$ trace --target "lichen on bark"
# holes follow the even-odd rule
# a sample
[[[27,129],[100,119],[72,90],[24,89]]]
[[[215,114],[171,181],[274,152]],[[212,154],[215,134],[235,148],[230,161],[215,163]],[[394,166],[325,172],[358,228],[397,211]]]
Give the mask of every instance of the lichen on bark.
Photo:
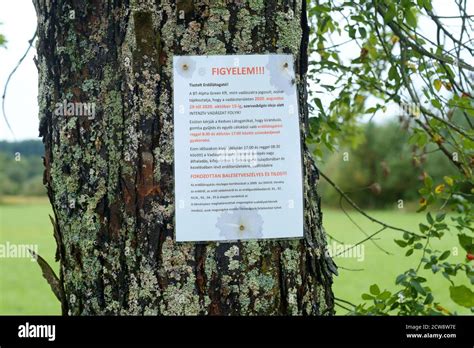
[[[317,193],[318,171],[304,144],[308,114],[307,110],[305,68],[307,31],[304,0],[167,1],[133,0],[70,2],[34,0],[38,18],[38,47],[40,133],[45,144],[45,182],[53,209],[58,233],[58,252],[60,264],[60,279],[66,295],[62,302],[64,314],[77,315],[94,314],[175,315],[220,314],[224,315],[287,314],[300,315],[304,314],[325,315],[333,313],[332,274],[336,268],[325,252],[326,239],[321,226],[320,202]],[[300,240],[263,241],[195,244],[174,242],[172,55],[233,54],[261,53],[289,52],[295,57],[304,156],[305,237]],[[55,104],[64,100],[97,104],[95,118],[57,116],[54,112]]]

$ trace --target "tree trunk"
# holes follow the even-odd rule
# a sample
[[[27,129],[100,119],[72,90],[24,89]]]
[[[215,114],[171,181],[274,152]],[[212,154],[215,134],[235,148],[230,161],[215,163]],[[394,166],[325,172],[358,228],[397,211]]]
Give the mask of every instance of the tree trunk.
[[[225,315],[296,315],[303,314],[324,315],[333,314],[332,274],[336,268],[325,252],[326,238],[321,225],[320,200],[316,191],[318,172],[308,151],[303,144],[305,216],[305,238],[300,240],[258,241],[230,243],[174,243],[172,55],[254,54],[276,52],[293,54],[296,68],[302,138],[304,142],[308,118],[306,82],[308,31],[305,0],[276,0],[156,1],[146,0],[82,1],[34,0],[38,16],[38,50],[40,130],[46,149],[44,179],[55,216],[55,236],[58,246],[63,313],[71,315],[118,314],[144,315],[218,314]],[[57,103],[70,102],[95,103],[95,117],[69,117],[56,114]]]

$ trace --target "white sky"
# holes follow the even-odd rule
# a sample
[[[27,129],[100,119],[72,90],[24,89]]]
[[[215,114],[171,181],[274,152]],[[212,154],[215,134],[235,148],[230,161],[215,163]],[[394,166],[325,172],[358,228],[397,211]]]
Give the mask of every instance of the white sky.
[[[8,88],[5,107],[8,119],[15,135],[15,139],[7,127],[0,110],[0,140],[7,140],[38,139],[37,75],[37,71],[33,59],[36,53],[33,47],[13,77]],[[7,77],[25,51],[36,27],[36,13],[31,0],[2,0],[0,4],[0,32],[8,39],[7,48],[0,48],[0,95],[2,95]],[[452,0],[433,0],[434,9],[437,14],[446,16],[458,14]],[[421,17],[423,33],[432,39],[435,34],[433,24]],[[375,120],[387,119],[387,115],[397,114],[398,109],[394,106],[390,106],[385,114],[376,115]],[[474,14],[474,0],[468,0],[468,14]],[[335,43],[346,41],[346,37],[334,39]],[[459,29],[455,26],[449,27],[455,35]],[[329,77],[324,83],[330,83]],[[326,101],[331,98],[325,97]]]
[[[7,93],[5,105],[6,113],[17,140],[38,138],[38,128],[37,83],[37,70],[33,61],[36,51],[33,47],[21,65],[11,79]],[[1,0],[0,5],[0,32],[8,39],[7,48],[0,48],[0,96],[3,95],[4,86],[8,76],[28,46],[28,42],[34,34],[36,26],[36,13],[31,0]],[[0,105],[0,140],[14,140],[4,121]]]

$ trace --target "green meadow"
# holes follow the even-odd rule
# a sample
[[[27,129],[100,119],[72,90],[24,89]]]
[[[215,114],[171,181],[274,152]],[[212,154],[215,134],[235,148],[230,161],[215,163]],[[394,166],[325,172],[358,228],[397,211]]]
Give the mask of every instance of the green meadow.
[[[339,276],[334,279],[334,291],[336,297],[354,303],[360,303],[361,294],[368,291],[369,286],[374,283],[392,290],[396,289],[394,282],[395,277],[408,268],[416,268],[419,254],[415,254],[409,257],[404,257],[404,251],[393,242],[393,238],[399,238],[400,232],[385,230],[373,241],[367,241],[358,249],[359,253],[350,257],[338,257],[334,259],[339,267]],[[60,306],[43,277],[37,263],[28,258],[0,258],[0,314],[21,315],[53,315],[60,314]],[[57,271],[58,265],[54,260],[55,244],[48,215],[51,214],[51,208],[46,201],[39,199],[32,202],[21,201],[0,205],[0,244],[37,244],[39,253]],[[324,226],[330,236],[347,245],[356,243],[366,236],[350,221],[344,213],[340,211],[323,209]],[[425,275],[437,301],[446,308],[459,314],[470,314],[469,310],[458,306],[449,299],[449,282],[440,275],[435,275],[426,270]],[[408,229],[414,230],[423,219],[423,215],[401,210],[392,211],[372,211],[368,213],[387,223]],[[366,234],[374,233],[379,227],[354,212],[350,212],[352,218]],[[444,237],[442,244],[433,242],[432,249],[459,247],[455,234]],[[345,314],[345,310],[337,307],[337,314]],[[467,284],[461,276],[457,281],[458,285],[462,283]],[[464,256],[462,253],[452,260],[462,260]]]
[[[0,258],[0,314],[19,314],[23,315],[60,314],[60,306],[46,281],[42,276],[41,271],[37,263],[29,258]],[[38,252],[53,268],[57,273],[58,263],[54,262],[55,248],[55,243],[52,231],[52,226],[48,215],[52,213],[49,203],[45,201],[33,203],[24,203],[20,202],[16,204],[0,205],[0,243],[38,245]]]

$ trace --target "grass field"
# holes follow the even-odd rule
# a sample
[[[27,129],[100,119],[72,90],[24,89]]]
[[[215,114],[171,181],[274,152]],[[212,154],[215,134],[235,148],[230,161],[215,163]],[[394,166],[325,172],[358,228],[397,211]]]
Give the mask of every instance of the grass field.
[[[376,242],[381,248],[393,254],[387,255],[371,242],[364,243],[363,261],[357,261],[363,258],[335,258],[336,263],[341,267],[339,271],[340,275],[335,279],[334,290],[336,297],[359,304],[361,293],[367,292],[370,285],[375,283],[393,290],[395,277],[408,268],[417,268],[417,254],[405,258],[403,250],[392,241],[400,233],[386,230],[380,234]],[[60,306],[43,277],[37,263],[24,258],[0,258],[0,314],[60,314]],[[13,204],[0,204],[0,244],[37,244],[39,252],[57,272],[58,265],[54,261],[55,244],[48,215],[52,212],[47,201],[37,200],[33,202],[18,201]],[[353,244],[365,237],[341,211],[326,210],[323,217],[326,232],[345,244]],[[400,211],[377,211],[369,213],[387,223],[414,230],[423,218],[423,214],[407,213]],[[449,299],[448,282],[440,275],[433,276],[431,272],[425,272],[437,300],[451,311],[469,315],[469,310],[458,306]],[[376,231],[378,226],[352,212],[353,219],[368,233]],[[458,246],[456,236],[446,236],[442,246],[434,243],[433,248],[450,248]],[[338,309],[338,314],[344,314],[344,310]],[[462,260],[463,255],[459,255],[457,259]],[[357,269],[351,271],[345,269]]]
[[[49,286],[43,278],[39,267],[37,263],[28,258],[0,258],[0,314],[60,314],[60,307]],[[54,262],[55,246],[51,223],[48,216],[52,212],[49,204],[43,200],[43,202],[25,203],[0,205],[0,243],[38,245],[38,252],[57,272],[58,264]]]

